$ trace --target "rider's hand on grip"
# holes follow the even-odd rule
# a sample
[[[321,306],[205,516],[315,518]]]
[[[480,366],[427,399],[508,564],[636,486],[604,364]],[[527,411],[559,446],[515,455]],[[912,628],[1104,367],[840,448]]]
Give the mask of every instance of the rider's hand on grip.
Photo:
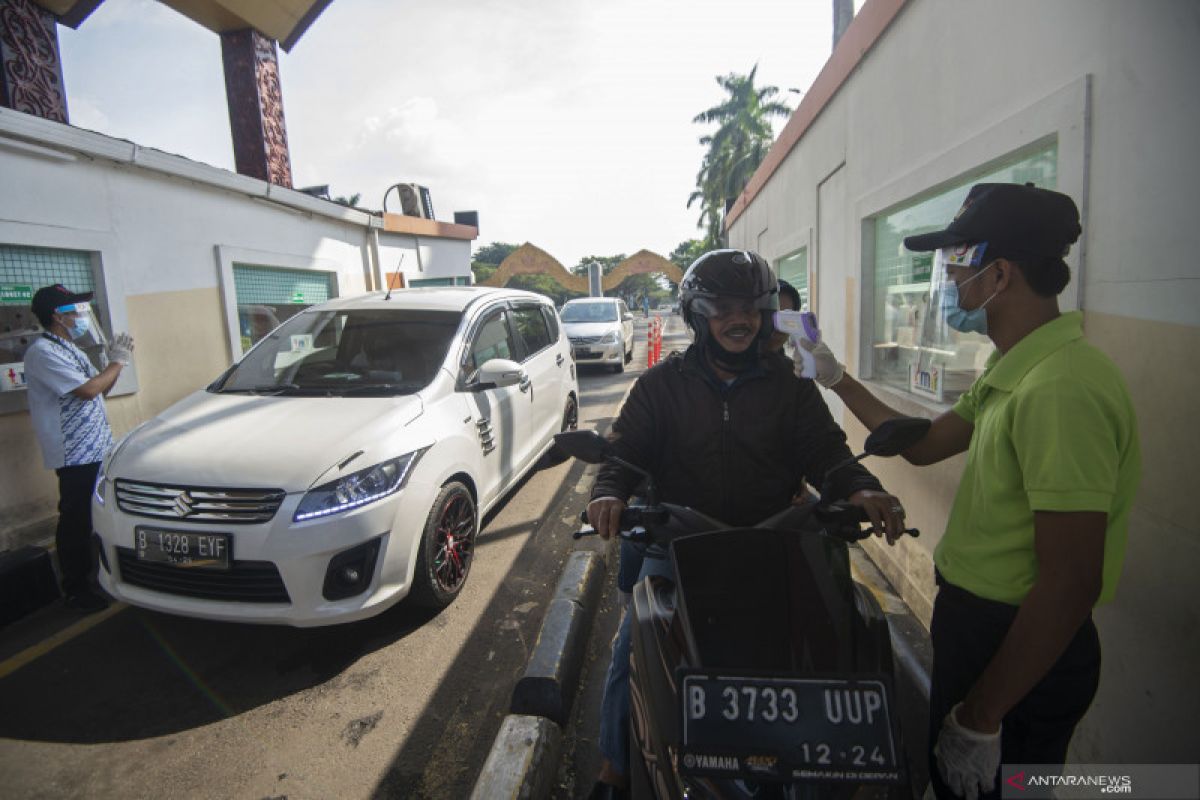
[[[625,503],[620,499],[613,497],[601,497],[590,501],[586,511],[587,520],[595,529],[596,533],[606,540],[618,535],[621,525],[621,513],[625,508]]]

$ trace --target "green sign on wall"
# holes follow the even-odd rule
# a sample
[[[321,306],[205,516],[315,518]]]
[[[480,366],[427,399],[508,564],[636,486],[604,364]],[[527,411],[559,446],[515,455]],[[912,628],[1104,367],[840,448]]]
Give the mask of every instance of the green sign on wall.
[[[32,303],[33,287],[29,285],[0,284],[0,304],[5,305],[17,305],[28,306]]]
[[[912,262],[912,283],[930,282],[932,271],[933,253],[924,253],[926,254],[914,255]]]

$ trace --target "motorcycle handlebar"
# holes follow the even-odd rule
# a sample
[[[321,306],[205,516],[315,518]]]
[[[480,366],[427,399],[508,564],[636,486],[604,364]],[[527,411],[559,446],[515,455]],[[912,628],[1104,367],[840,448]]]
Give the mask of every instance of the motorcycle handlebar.
[[[870,521],[865,509],[855,505],[834,503],[827,505],[817,505],[813,513],[821,522],[828,523],[842,538],[852,541],[857,541],[873,534],[873,528],[862,529],[861,524]],[[620,531],[628,531],[634,528],[655,524],[662,524],[669,521],[670,514],[667,508],[632,506],[622,509],[619,525]],[[573,538],[578,539],[584,536],[595,534],[595,529],[590,527],[586,509],[580,512],[580,520],[586,527],[576,532]],[[915,537],[919,537],[919,528],[906,528],[901,532]]]

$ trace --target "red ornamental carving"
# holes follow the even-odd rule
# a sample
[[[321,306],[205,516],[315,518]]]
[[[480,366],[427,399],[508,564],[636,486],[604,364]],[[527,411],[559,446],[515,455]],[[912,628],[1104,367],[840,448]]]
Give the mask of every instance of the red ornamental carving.
[[[28,0],[0,0],[0,104],[21,112],[64,123],[68,122],[65,93],[63,86],[55,20],[52,15]]]
[[[275,42],[250,28],[221,34],[227,95],[237,172],[261,179],[290,188],[292,181]]]
[[[254,30],[256,71],[263,122],[263,136],[271,182],[288,187],[292,186],[289,151],[284,117],[282,93],[279,75],[276,43]]]

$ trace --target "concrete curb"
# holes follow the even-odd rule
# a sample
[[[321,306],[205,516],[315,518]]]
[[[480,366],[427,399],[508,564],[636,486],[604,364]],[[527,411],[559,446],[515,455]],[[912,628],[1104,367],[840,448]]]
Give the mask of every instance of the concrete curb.
[[[550,795],[561,753],[562,735],[559,726],[546,718],[533,716],[509,715],[505,719],[470,796],[472,800],[498,800],[502,798],[535,800]]]
[[[543,621],[542,627],[523,676],[514,687],[510,708],[511,713],[544,717],[564,726],[569,718],[584,657],[587,638],[602,589],[606,569],[603,557],[596,552],[577,550],[570,555]]]

